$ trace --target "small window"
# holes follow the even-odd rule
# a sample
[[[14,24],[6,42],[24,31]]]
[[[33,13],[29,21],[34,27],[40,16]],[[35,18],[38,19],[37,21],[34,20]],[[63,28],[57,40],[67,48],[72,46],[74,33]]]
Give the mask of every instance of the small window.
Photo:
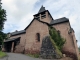
[[[43,15],[42,14],[41,19],[46,18],[46,15]]]
[[[41,19],[46,18],[46,15],[44,11],[41,15]]]
[[[37,41],[40,41],[40,33],[38,33],[36,34],[37,38]]]
[[[40,19],[40,18],[39,14],[35,16],[36,19]]]
[[[75,41],[78,42],[78,40]]]

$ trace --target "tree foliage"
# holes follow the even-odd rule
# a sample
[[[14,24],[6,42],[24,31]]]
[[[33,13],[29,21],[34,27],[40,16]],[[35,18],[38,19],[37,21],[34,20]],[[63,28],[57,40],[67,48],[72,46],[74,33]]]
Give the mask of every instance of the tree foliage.
[[[4,27],[4,23],[6,20],[6,11],[3,9],[2,8],[1,4],[2,4],[0,0],[0,31],[2,31]]]
[[[3,39],[7,38],[6,37],[6,34],[2,32],[4,28],[4,23],[6,20],[6,11],[3,9],[2,8],[1,3],[2,5],[1,0],[0,1],[0,45],[2,45]]]
[[[5,39],[7,35],[5,33],[1,32],[0,33],[0,45],[4,44],[3,43],[4,38]]]
[[[63,38],[61,36],[59,31],[56,31],[56,29],[50,26],[49,29],[49,33],[51,37],[54,41],[58,47],[58,48],[61,52],[61,50],[66,40]]]

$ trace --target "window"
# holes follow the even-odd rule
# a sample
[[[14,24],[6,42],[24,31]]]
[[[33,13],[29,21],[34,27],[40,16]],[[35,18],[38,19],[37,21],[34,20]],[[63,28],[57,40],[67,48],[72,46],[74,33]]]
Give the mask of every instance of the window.
[[[39,14],[35,16],[36,19],[40,19],[40,18]]]
[[[78,40],[75,41],[78,42]]]
[[[36,34],[37,38],[37,41],[40,41],[40,33],[38,33]]]
[[[41,15],[41,19],[46,18],[46,15]]]
[[[41,15],[41,19],[46,18],[46,15],[44,11]]]

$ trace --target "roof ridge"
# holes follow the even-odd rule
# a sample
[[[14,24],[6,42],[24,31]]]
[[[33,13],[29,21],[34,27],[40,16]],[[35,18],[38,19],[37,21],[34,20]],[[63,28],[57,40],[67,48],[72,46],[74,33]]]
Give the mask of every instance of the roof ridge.
[[[65,19],[69,19],[65,17],[60,17],[62,18],[54,19],[56,20]]]

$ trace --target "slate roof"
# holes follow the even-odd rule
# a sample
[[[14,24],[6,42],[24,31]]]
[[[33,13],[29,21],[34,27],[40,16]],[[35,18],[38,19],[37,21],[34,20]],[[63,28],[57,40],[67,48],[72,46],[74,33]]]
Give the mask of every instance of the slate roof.
[[[59,23],[69,22],[69,19],[65,17],[61,18],[55,20],[52,20],[50,23],[50,25],[61,24]]]
[[[20,38],[21,37],[17,37],[17,38],[8,39],[4,41],[4,43],[7,42],[14,41]]]
[[[45,7],[42,6],[39,11],[38,13],[44,12],[45,11]]]
[[[22,34],[27,32],[24,30],[20,30],[22,31],[16,31],[11,33],[11,36]]]
[[[39,20],[39,22],[46,23],[48,25],[52,25],[59,24],[65,22],[69,22],[69,19],[65,18],[65,17],[54,20],[52,16],[51,15],[48,10],[45,10],[45,7],[42,6],[39,11],[38,14],[39,14],[46,11],[48,12],[52,19],[50,23],[51,24],[48,24],[45,22]],[[12,31],[11,36],[19,35],[22,34],[27,32],[25,31],[31,24],[34,20],[34,18],[29,25],[23,30],[15,32],[13,32]],[[35,15],[37,15],[36,13]]]
[[[42,6],[44,5],[42,5],[38,13],[33,16],[36,16],[40,14],[47,11],[50,16],[51,16],[52,20],[54,20],[49,11],[45,9],[46,8]]]

